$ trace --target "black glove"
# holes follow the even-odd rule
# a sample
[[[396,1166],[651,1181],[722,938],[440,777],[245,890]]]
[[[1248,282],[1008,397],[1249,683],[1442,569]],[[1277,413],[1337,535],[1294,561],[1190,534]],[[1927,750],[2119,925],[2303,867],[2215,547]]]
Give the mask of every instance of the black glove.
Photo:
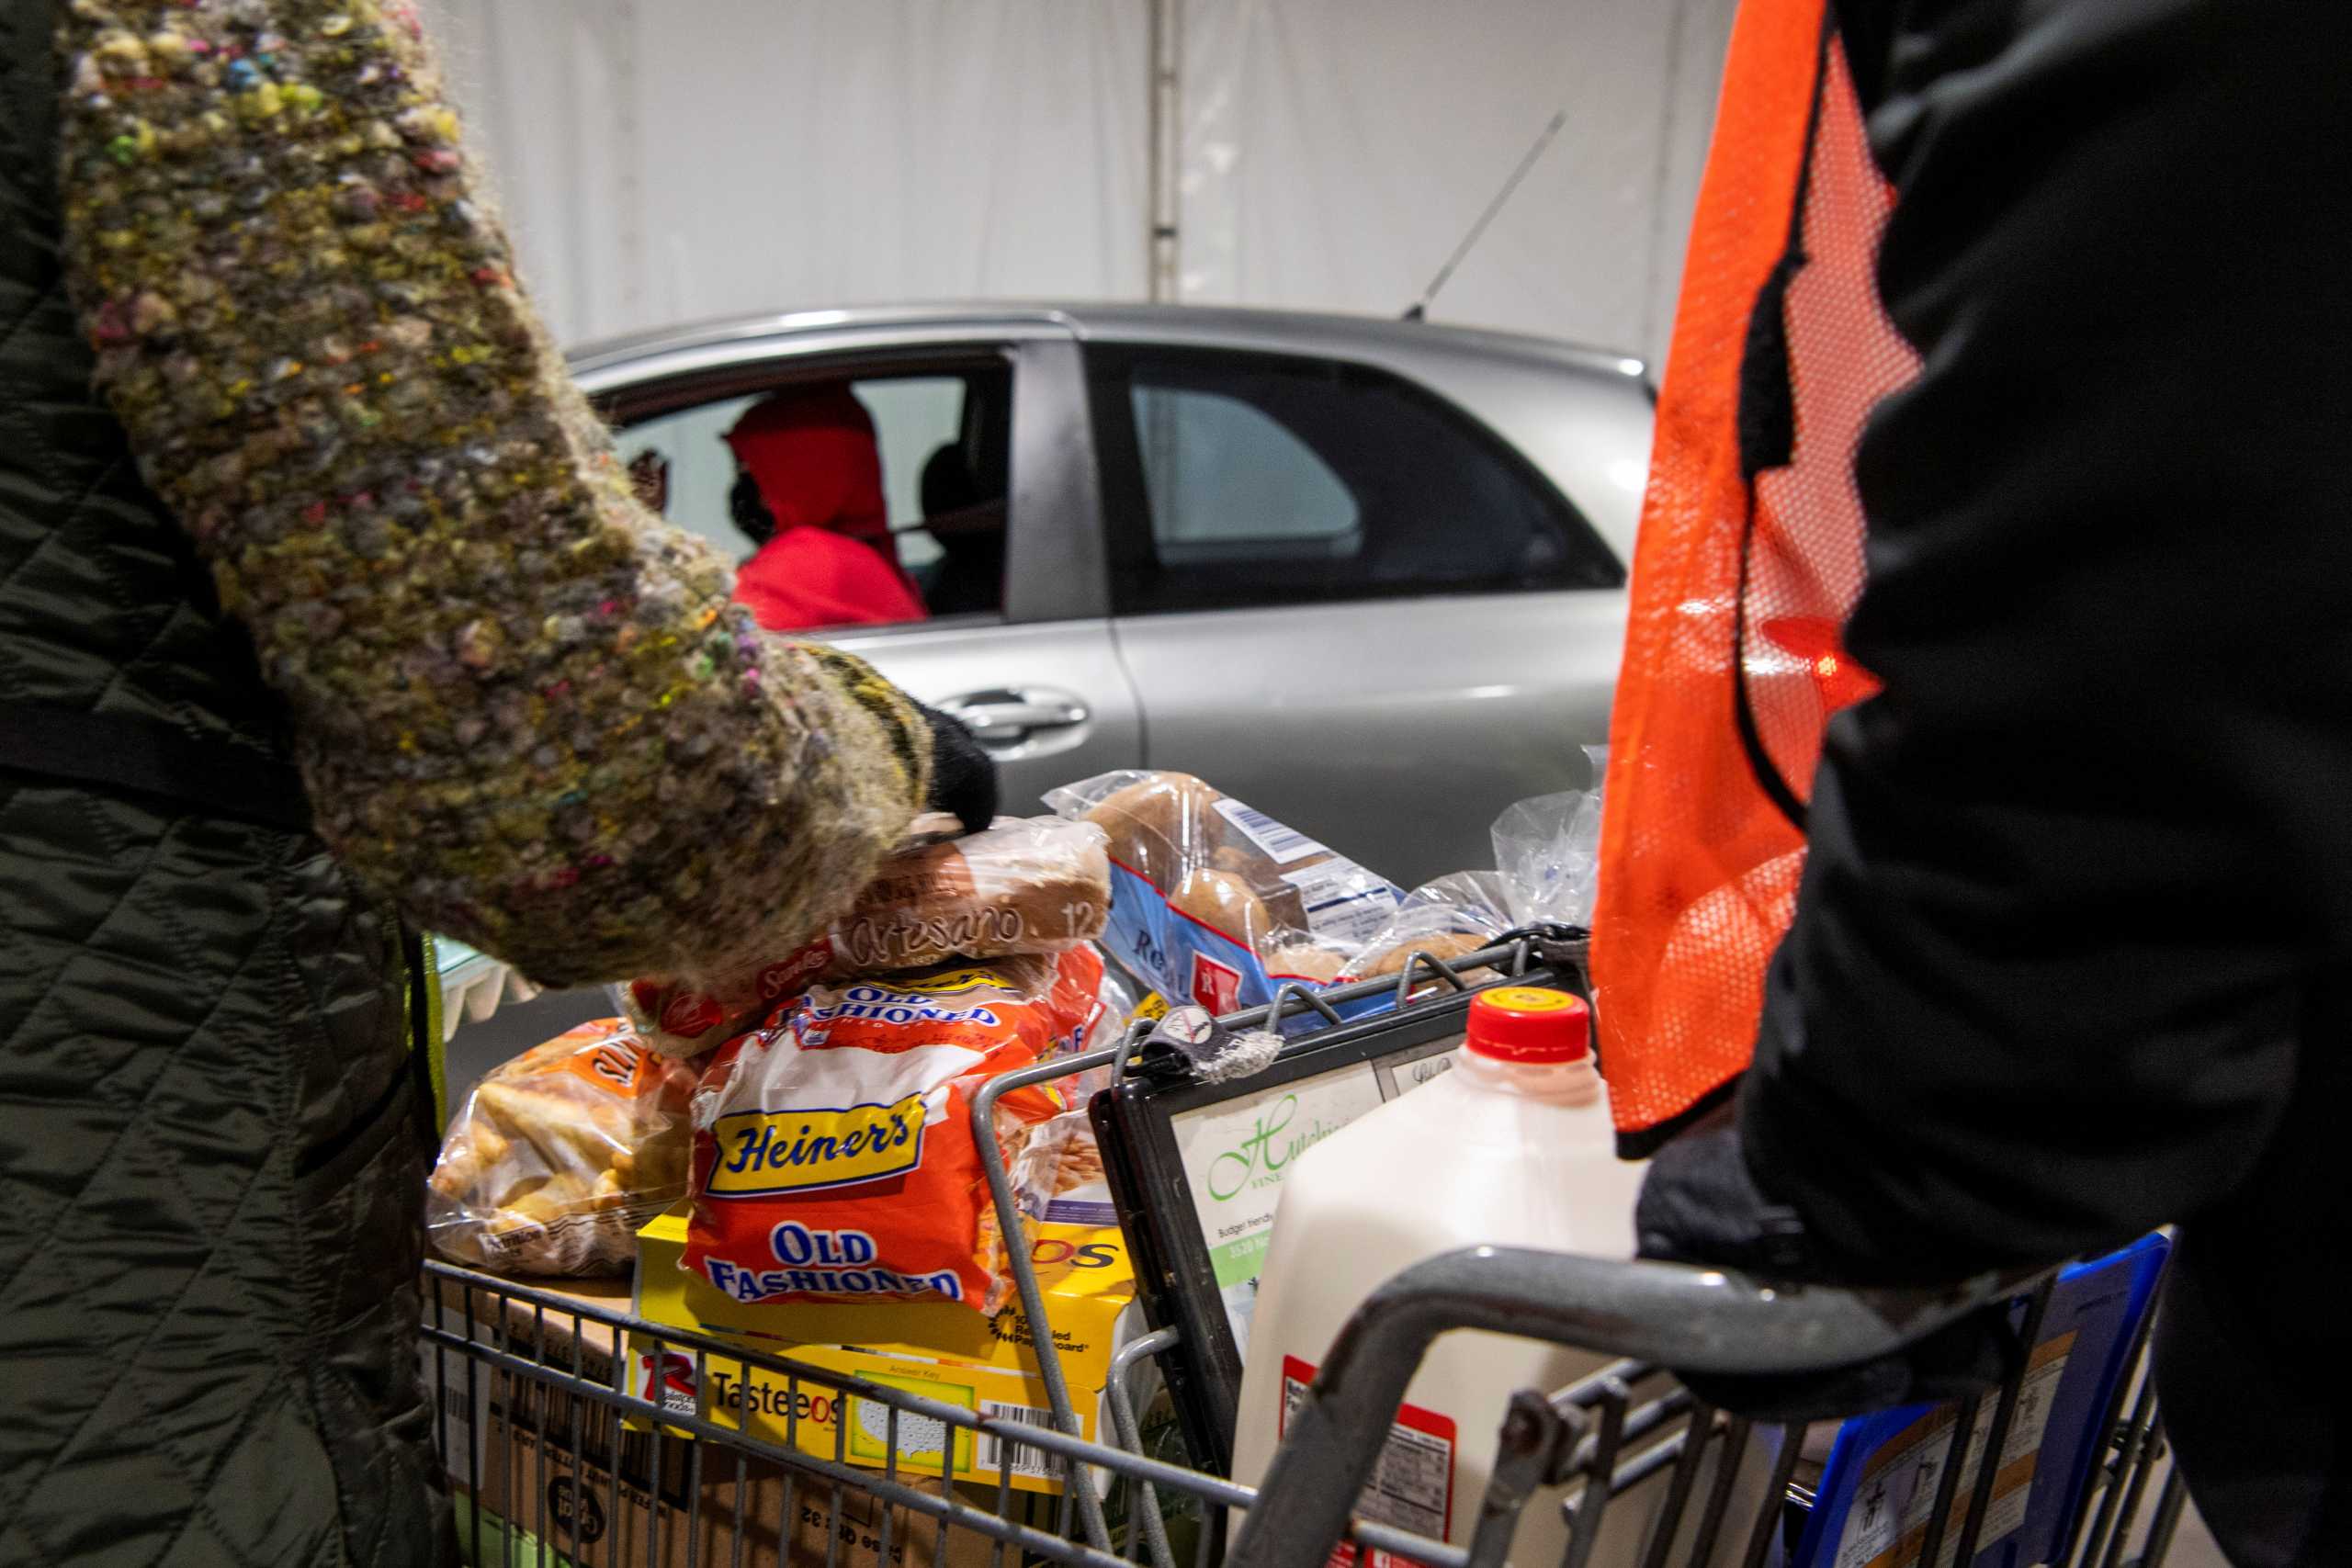
[[[1661,1260],[1712,1265],[1788,1283],[1836,1283],[1856,1272],[1824,1256],[1794,1210],[1775,1202],[1758,1186],[1744,1156],[1736,1126],[1727,1119],[1685,1134],[1659,1153],[1646,1176],[1636,1209],[1640,1256]],[[1897,1353],[1822,1373],[1766,1375],[1690,1374],[1683,1380],[1698,1399],[1758,1421],[1799,1422],[1841,1417],[1901,1404],[1939,1402],[1986,1392],[2001,1383],[2018,1365],[2022,1350],[2006,1305],[1986,1308],[1936,1331]]]
[[[920,703],[915,705],[930,727],[933,739],[933,770],[926,809],[951,813],[969,833],[988,828],[997,812],[1000,790],[996,763],[959,718]]]

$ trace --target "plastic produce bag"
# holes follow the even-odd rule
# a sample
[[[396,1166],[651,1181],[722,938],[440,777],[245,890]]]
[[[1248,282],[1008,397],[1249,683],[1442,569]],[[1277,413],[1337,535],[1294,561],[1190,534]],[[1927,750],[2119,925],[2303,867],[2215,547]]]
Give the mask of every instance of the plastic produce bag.
[[[1605,774],[1607,748],[1584,748],[1593,770],[1594,787],[1534,797],[1508,807],[1490,829],[1498,870],[1513,924],[1554,923],[1589,928],[1597,887],[1601,807],[1601,780]]]
[[[1097,1015],[1102,961],[1081,947],[1059,955],[950,965],[922,976],[819,985],[763,1028],[728,1042],[712,1057],[693,1096],[695,1198],[682,1265],[740,1302],[944,1299],[993,1313],[1010,1291],[1001,1237],[970,1122],[969,1097],[989,1079],[1069,1048]],[[1015,1090],[998,1101],[994,1131],[1009,1160],[1016,1159],[1032,1126],[1067,1109],[1050,1085]]]
[[[921,969],[951,961],[1059,953],[1080,946],[1102,933],[1111,901],[1110,872],[1099,829],[1046,816],[1029,819],[1001,818],[981,833],[954,839],[925,833],[888,859],[850,911],[831,930],[796,952],[726,972],[684,978],[640,978],[628,987],[628,1009],[653,1047],[679,1056],[699,1055],[749,1027],[816,981]]]
[[[1102,942],[1114,956],[1170,1000],[1190,1000],[1218,1013],[1270,1000],[1274,985],[1290,978],[1328,984],[1393,914],[1401,892],[1385,878],[1192,776],[1179,773],[1118,771],[1053,791],[1045,799],[1059,816],[1099,827],[1107,834],[1114,885],[1113,907]]]
[[[1415,953],[1425,953],[1449,963],[1495,942],[1514,927],[1503,878],[1495,872],[1458,872],[1442,876],[1412,890],[1399,901],[1394,916],[1341,973],[1343,982],[1399,975]]]
[[[428,1186],[426,1225],[435,1249],[455,1262],[514,1274],[559,1276],[626,1271],[635,1261],[635,1230],[686,1193],[689,1137],[686,1104],[696,1077],[690,1066],[645,1049],[626,1020],[609,1019],[580,1026],[513,1058],[479,1082],[448,1129]]]
[[[1491,872],[1458,872],[1432,880],[1402,897],[1389,924],[1369,939],[1340,976],[1347,981],[1399,974],[1416,950],[1449,962],[1493,943],[1515,928],[1538,923],[1589,927],[1597,887],[1602,778],[1605,773],[1606,748],[1585,748],[1596,784],[1592,789],[1566,791],[1518,802],[1500,814],[1490,828],[1498,868]]]

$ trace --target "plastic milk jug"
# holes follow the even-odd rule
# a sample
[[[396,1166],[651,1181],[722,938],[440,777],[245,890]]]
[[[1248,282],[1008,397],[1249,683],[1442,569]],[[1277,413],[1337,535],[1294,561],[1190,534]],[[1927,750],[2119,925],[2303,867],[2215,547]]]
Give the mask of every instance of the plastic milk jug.
[[[1529,987],[1501,987],[1476,997],[1451,1070],[1353,1122],[1298,1157],[1283,1186],[1257,1300],[1238,1418],[1234,1479],[1255,1486],[1262,1480],[1286,1418],[1347,1317],[1374,1288],[1408,1265],[1466,1245],[1507,1245],[1620,1258],[1634,1253],[1634,1208],[1644,1166],[1617,1158],[1606,1091],[1589,1053],[1589,1012],[1573,994]],[[1521,1387],[1555,1393],[1611,1359],[1579,1350],[1482,1332],[1456,1331],[1435,1341],[1412,1382],[1358,1514],[1460,1544],[1473,1534],[1508,1399]],[[1668,1468],[1608,1506],[1591,1568],[1629,1568],[1639,1561],[1650,1522],[1665,1494]],[[1559,1562],[1568,1536],[1560,1505],[1574,1488],[1540,1493],[1524,1508],[1510,1557],[1521,1568]],[[1712,1562],[1738,1562],[1769,1479],[1770,1457],[1749,1444]],[[1723,1450],[1716,1441],[1691,1496],[1706,1498]],[[1685,1517],[1676,1563],[1695,1541],[1695,1520]],[[1635,1389],[1645,1398],[1666,1385]]]

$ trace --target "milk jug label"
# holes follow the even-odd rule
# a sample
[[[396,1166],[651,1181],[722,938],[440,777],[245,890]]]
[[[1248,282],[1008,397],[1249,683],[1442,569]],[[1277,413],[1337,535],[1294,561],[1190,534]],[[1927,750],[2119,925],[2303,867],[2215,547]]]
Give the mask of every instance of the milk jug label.
[[[1358,1516],[1437,1540],[1444,1540],[1450,1520],[1457,1427],[1452,1417],[1408,1404],[1400,1405],[1373,1472],[1358,1500]],[[1280,1414],[1281,1429],[1284,1432],[1314,1378],[1315,1365],[1293,1355],[1283,1358],[1283,1397]],[[1365,1568],[1408,1568],[1411,1561],[1376,1551],[1359,1554],[1358,1549],[1345,1542],[1336,1549],[1328,1568],[1363,1562]]]

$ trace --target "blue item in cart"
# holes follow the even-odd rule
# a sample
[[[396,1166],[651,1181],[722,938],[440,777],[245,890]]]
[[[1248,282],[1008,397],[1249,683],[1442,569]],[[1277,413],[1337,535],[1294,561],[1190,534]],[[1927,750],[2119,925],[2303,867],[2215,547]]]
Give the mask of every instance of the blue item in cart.
[[[1224,933],[1171,907],[1148,881],[1126,868],[1113,864],[1113,906],[1101,942],[1110,953],[1173,1002],[1192,1001],[1219,1015],[1270,1003],[1279,987],[1289,980],[1317,984],[1305,976],[1272,974],[1251,951]],[[1338,1008],[1342,1017],[1357,1017],[1392,1004],[1385,994]]]
[[[2105,1420],[2169,1252],[2168,1238],[2153,1234],[2117,1253],[2066,1268],[2056,1282],[2026,1371],[1971,1568],[2020,1568],[2051,1561],[2065,1543],[2059,1540],[2105,1439]],[[1846,1421],[1837,1435],[1791,1568],[1914,1568],[1952,1440],[1957,1404],[1913,1405]],[[1939,1565],[1949,1568],[1996,1406],[1991,1397],[1981,1401]],[[2027,1308],[2022,1301],[2011,1309],[2020,1323]]]
[[[1325,986],[1393,919],[1402,893],[1392,883],[1322,844],[1185,773],[1129,771],[1102,774],[1048,793],[1045,801],[1061,817],[1091,822],[1105,830],[1113,879],[1113,902],[1102,943],[1112,955],[1172,1004],[1194,1003],[1216,1016],[1269,1004],[1284,983]],[[1375,997],[1341,1010],[1346,1017],[1378,1010],[1387,1000]]]

